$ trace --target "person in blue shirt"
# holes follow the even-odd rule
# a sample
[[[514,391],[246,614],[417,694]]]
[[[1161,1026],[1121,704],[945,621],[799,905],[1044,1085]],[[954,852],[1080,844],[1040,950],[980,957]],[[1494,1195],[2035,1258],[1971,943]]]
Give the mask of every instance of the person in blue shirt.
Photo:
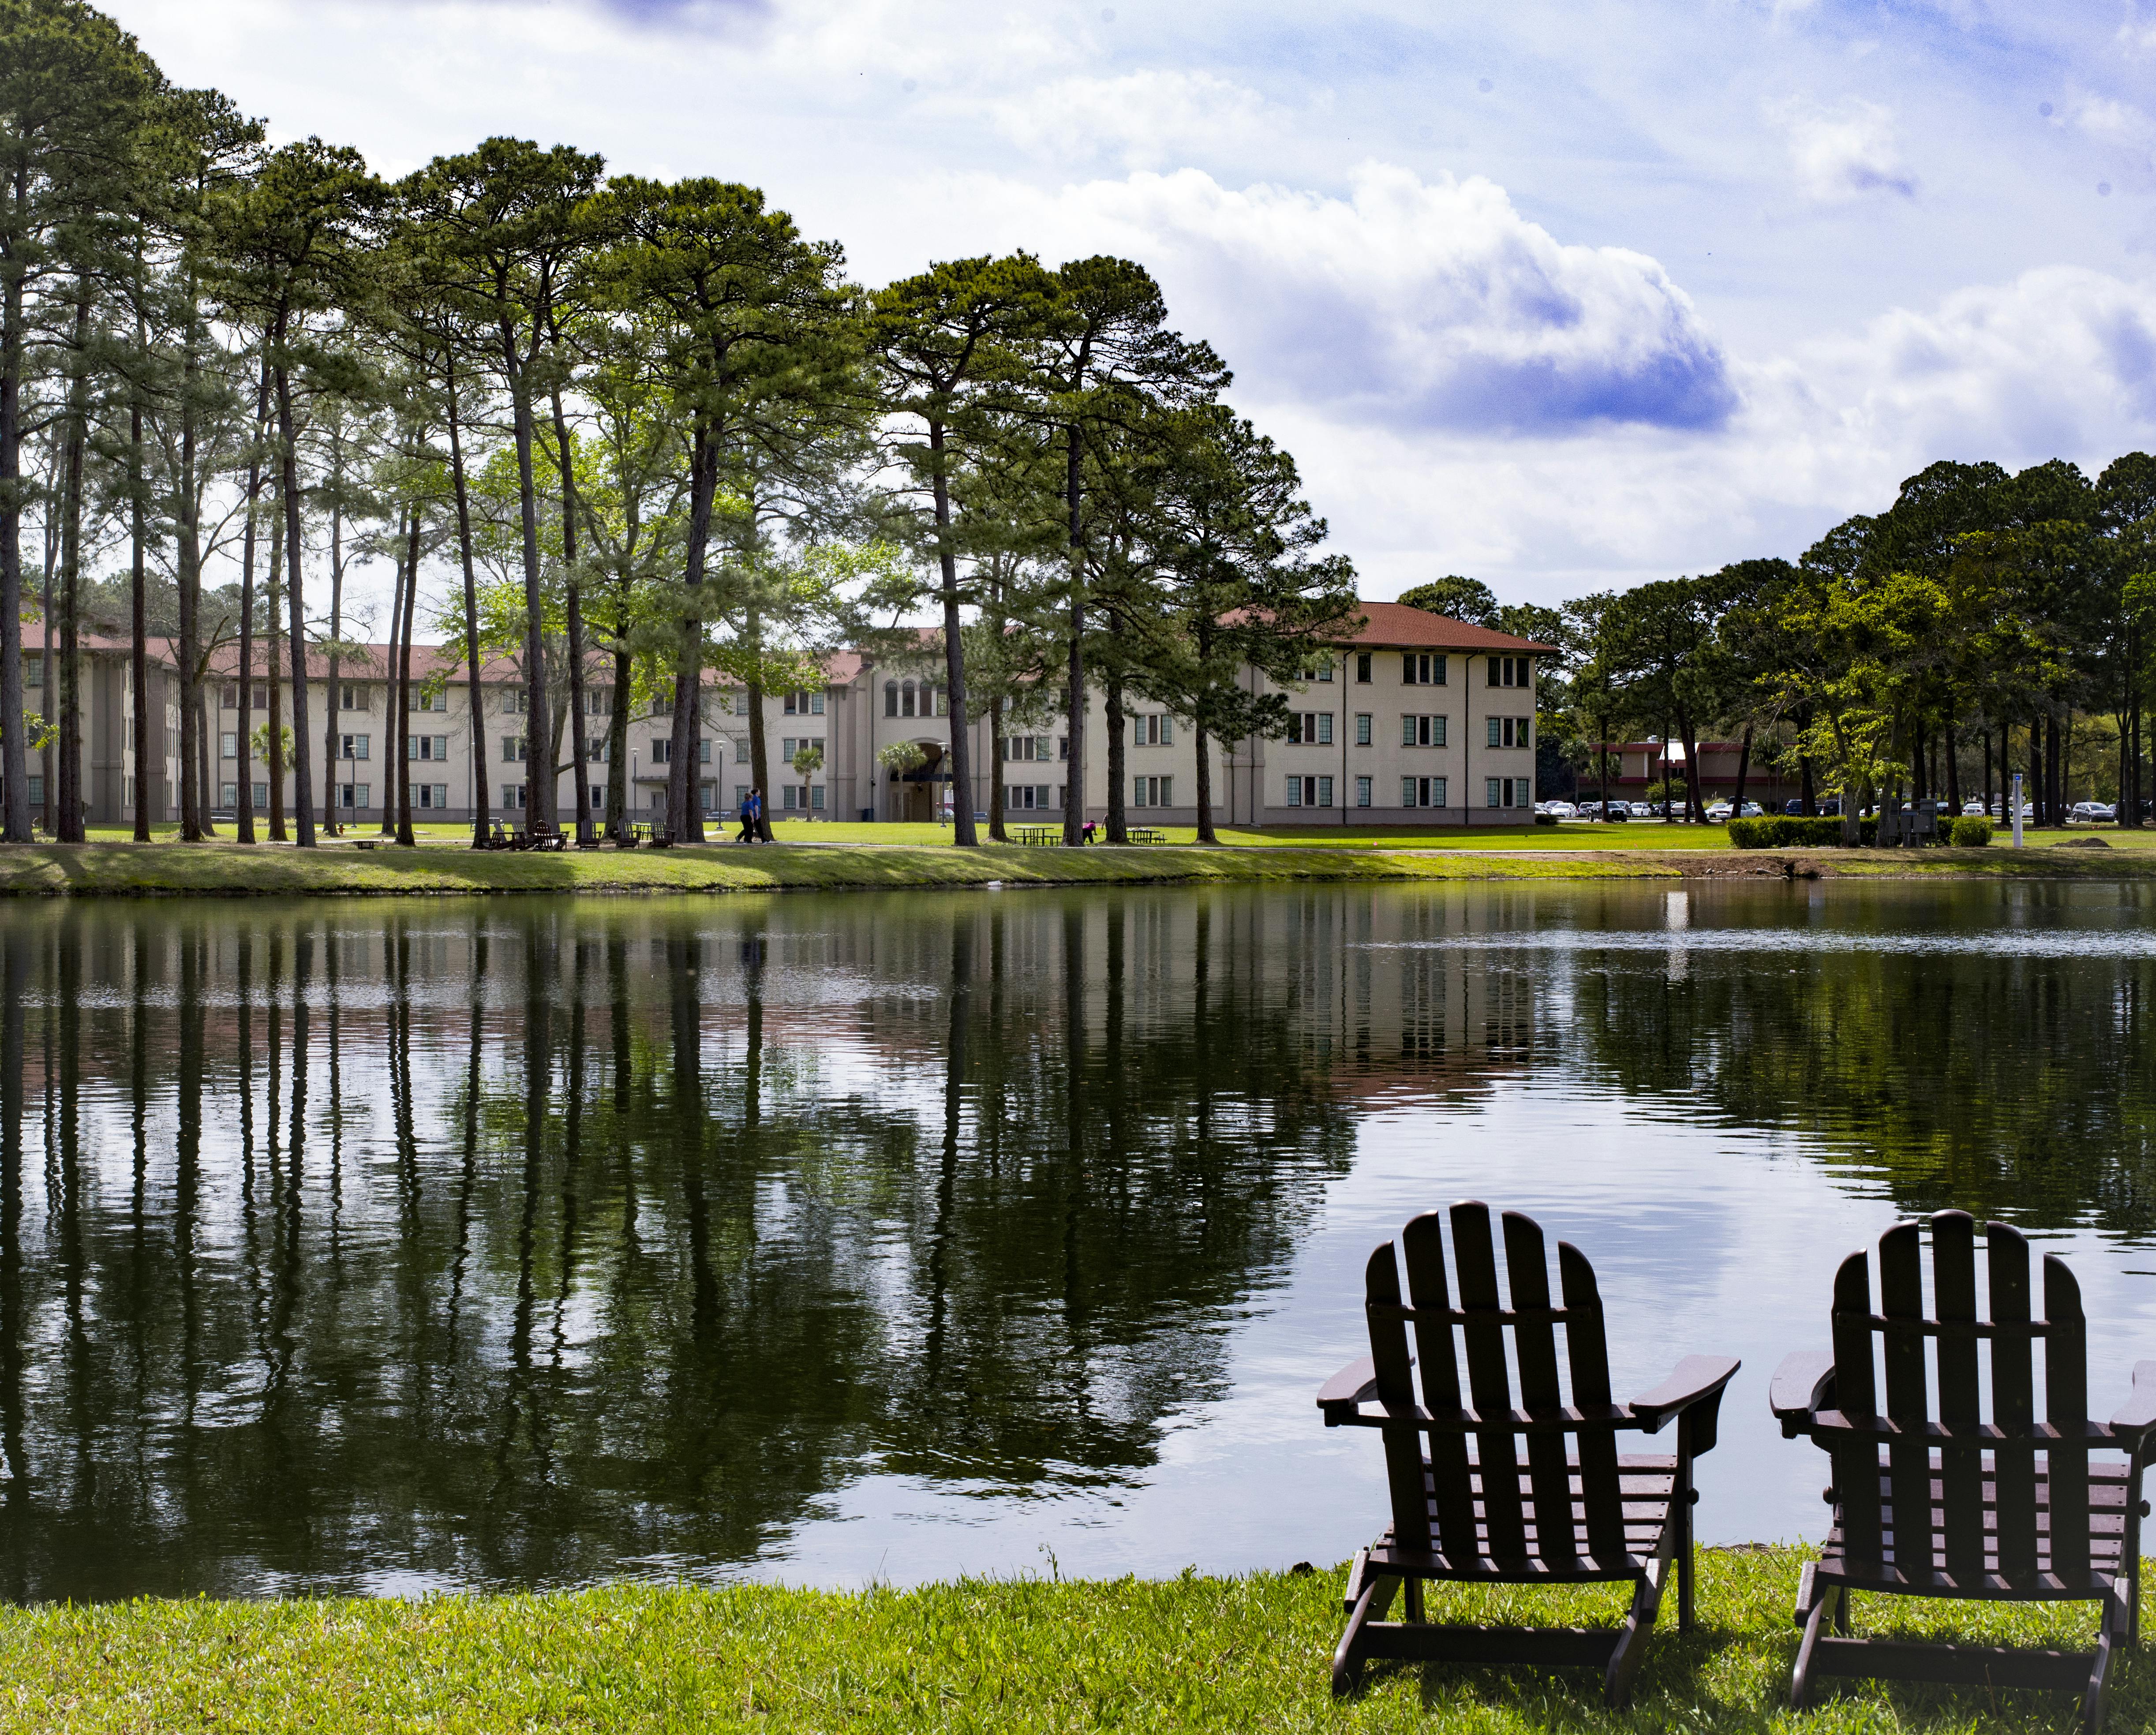
[[[757,791],[752,788],[743,798],[740,809],[741,831],[737,841],[742,844],[750,844],[757,841],[758,820],[761,814],[761,801]]]

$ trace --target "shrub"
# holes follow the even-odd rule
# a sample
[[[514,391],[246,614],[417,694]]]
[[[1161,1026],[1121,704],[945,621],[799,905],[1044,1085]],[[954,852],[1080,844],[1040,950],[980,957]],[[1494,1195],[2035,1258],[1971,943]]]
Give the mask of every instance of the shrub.
[[[1728,824],[1728,833],[1732,846],[1742,849],[1832,847],[1842,841],[1841,820],[1837,817],[1803,817],[1778,816],[1753,819],[1732,819]]]
[[[1537,826],[1555,827],[1559,822],[1556,814],[1537,814],[1534,817],[1534,822]]]
[[[1947,841],[1954,847],[1983,847],[1990,844],[1993,830],[1992,822],[1987,818],[1971,815],[1954,817],[1949,824]]]

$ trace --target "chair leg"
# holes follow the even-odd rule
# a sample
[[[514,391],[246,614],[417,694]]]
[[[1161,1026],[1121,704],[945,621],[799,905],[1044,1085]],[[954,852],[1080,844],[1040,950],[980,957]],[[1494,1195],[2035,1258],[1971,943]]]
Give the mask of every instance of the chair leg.
[[[1336,1697],[1346,1697],[1360,1686],[1363,1671],[1363,1648],[1368,1625],[1382,1620],[1400,1582],[1397,1578],[1372,1575],[1367,1578],[1333,1657],[1332,1673],[1332,1692]]]
[[[1618,1636],[1605,1671],[1604,1698],[1609,1709],[1622,1710],[1630,1705],[1635,1679],[1644,1661],[1648,1639],[1656,1621],[1670,1563],[1665,1558],[1650,1562],[1635,1589],[1633,1602],[1620,1627]]]
[[[1808,1709],[1812,1701],[1813,1683],[1812,1672],[1815,1651],[1825,1625],[1830,1619],[1845,1618],[1846,1597],[1840,1586],[1828,1586],[1818,1590],[1804,1623],[1804,1634],[1791,1677],[1790,1702],[1793,1710]]]
[[[2128,1640],[2133,1618],[2130,1593],[2122,1578],[2106,1599],[2088,1683],[2082,1701],[2081,1720],[2083,1735],[2097,1735],[2104,1718],[2111,1672],[2118,1646]]]

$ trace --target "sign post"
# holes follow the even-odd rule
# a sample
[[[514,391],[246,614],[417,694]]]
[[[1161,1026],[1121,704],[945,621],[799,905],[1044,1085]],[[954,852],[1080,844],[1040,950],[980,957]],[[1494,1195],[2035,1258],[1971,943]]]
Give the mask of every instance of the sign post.
[[[2023,773],[2017,771],[2012,774],[2011,789],[2012,840],[2014,848],[2023,848],[2022,787]]]

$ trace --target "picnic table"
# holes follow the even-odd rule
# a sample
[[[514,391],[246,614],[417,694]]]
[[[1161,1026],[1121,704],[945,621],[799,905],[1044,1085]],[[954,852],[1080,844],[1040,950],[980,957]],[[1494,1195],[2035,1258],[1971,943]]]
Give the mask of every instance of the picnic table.
[[[1063,834],[1060,825],[1029,824],[1018,826],[1013,829],[1013,834],[1019,844],[1028,846],[1049,846],[1060,844]]]
[[[1164,844],[1167,841],[1163,831],[1150,827],[1135,827],[1127,829],[1127,836],[1131,843],[1136,844]]]

